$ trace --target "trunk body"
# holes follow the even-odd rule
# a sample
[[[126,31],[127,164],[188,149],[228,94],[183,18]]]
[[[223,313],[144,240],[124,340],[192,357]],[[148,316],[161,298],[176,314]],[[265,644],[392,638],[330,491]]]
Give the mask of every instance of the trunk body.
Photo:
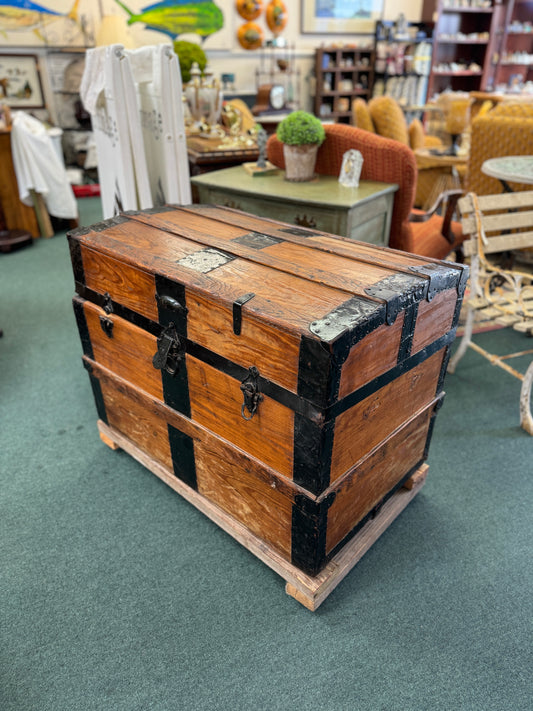
[[[460,265],[437,262],[217,207],[195,206],[130,213],[69,235],[76,287],[74,307],[100,419],[129,439],[202,496],[224,510],[302,571],[315,575],[377,509],[426,459],[435,414],[443,398],[442,384],[466,280],[466,271]]]

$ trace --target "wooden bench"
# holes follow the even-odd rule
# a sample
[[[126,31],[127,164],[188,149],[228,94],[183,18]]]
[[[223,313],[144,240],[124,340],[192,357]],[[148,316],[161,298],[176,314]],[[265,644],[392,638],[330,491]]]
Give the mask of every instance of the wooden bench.
[[[449,363],[448,371],[453,373],[459,361],[469,347],[488,359],[491,363],[505,370],[522,381],[520,400],[520,425],[533,436],[533,420],[530,403],[533,375],[533,359],[525,374],[518,371],[507,363],[509,359],[533,353],[533,349],[501,356],[491,354],[472,341],[472,333],[475,319],[486,319],[503,326],[511,327],[533,337],[533,191],[520,192],[481,196],[471,193],[459,200],[458,205],[461,214],[463,232],[470,237],[464,243],[464,254],[471,259],[470,292],[466,302],[466,320],[464,333],[458,349]]]

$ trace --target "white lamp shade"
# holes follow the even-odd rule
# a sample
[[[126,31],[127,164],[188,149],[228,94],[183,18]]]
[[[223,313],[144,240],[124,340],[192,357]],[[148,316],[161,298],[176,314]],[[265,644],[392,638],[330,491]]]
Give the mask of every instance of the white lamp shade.
[[[105,15],[102,19],[99,29],[97,33],[95,42],[97,46],[106,46],[116,44],[120,44],[129,49],[134,48],[134,44],[127,30],[126,21],[118,15]]]

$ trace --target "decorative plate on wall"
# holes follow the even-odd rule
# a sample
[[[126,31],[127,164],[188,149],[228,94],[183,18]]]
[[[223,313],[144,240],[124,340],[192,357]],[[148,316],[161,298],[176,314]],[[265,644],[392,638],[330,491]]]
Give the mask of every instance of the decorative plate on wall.
[[[240,45],[247,50],[252,50],[260,48],[263,43],[263,30],[256,22],[247,22],[239,27],[237,34],[237,38]]]
[[[253,20],[257,18],[261,13],[263,6],[263,0],[236,0],[236,8],[239,15],[243,18],[247,20]]]
[[[288,12],[283,0],[271,0],[266,7],[266,21],[267,25],[274,35],[280,34],[286,26],[288,19]]]

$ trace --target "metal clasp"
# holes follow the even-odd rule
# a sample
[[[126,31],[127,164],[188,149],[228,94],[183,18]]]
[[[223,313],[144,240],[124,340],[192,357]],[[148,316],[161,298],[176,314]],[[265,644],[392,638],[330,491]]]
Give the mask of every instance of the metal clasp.
[[[182,358],[182,346],[177,334],[175,326],[172,322],[162,330],[157,340],[158,350],[154,355],[152,361],[154,368],[164,370],[173,376],[175,376],[179,370]]]
[[[254,366],[250,366],[247,377],[241,383],[240,388],[243,393],[244,398],[244,402],[241,409],[241,415],[247,421],[252,419],[256,412],[259,404],[264,399],[259,390],[259,370]],[[248,410],[249,416],[246,413]]]
[[[103,296],[103,300],[102,307],[106,314],[110,314],[114,312],[112,300],[111,296],[109,292],[105,292]]]
[[[109,338],[113,338],[113,330],[114,322],[110,318],[100,315],[99,318],[101,327],[104,332]]]

